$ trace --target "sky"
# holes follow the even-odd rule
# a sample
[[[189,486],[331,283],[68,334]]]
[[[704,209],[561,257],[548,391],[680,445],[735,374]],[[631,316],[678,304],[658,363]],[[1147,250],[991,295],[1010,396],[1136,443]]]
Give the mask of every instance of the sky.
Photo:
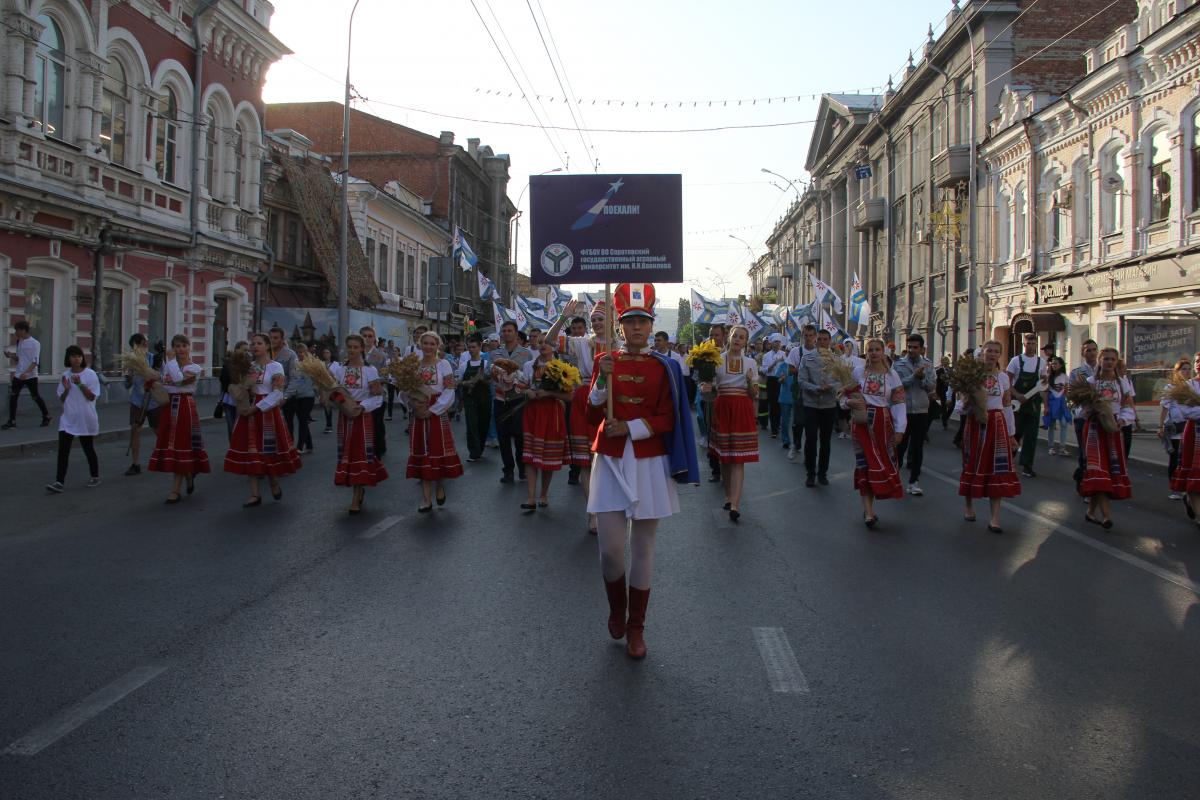
[[[805,178],[804,166],[821,92],[877,93],[904,68],[910,49],[919,52],[931,23],[939,33],[951,0],[860,0],[848,7],[825,0],[747,0],[737,5],[720,0],[441,0],[421,4],[405,0],[360,0],[354,19],[351,76],[359,109],[432,134],[452,130],[461,146],[471,137],[512,158],[509,197],[528,213],[528,176],[557,168],[569,172],[615,173],[680,173],[683,177],[684,283],[658,286],[660,302],[673,304],[692,288],[711,297],[749,292],[748,268],[795,193],[784,181],[762,172],[763,167],[794,181]],[[353,0],[327,0],[315,14],[313,0],[276,0],[271,29],[294,53],[271,67],[263,92],[266,103],[343,99],[347,24]],[[520,222],[518,265],[528,274],[528,216]],[[702,133],[682,130],[731,126],[761,126]]]

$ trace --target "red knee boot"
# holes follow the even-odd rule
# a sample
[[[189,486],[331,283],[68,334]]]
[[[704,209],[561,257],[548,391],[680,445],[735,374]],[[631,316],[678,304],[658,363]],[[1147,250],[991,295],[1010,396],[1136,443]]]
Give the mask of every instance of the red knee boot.
[[[631,658],[640,659],[645,657],[647,650],[643,636],[646,611],[650,592],[650,589],[640,589],[629,586],[629,608],[627,630],[627,653]]]
[[[613,581],[605,581],[606,592],[610,609],[610,615],[608,621],[608,629],[613,639],[622,639],[626,634],[626,614],[628,601],[625,576],[623,575]]]

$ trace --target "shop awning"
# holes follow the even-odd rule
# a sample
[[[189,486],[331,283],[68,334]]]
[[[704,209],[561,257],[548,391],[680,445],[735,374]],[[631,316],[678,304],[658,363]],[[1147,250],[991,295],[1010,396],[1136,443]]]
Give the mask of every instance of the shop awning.
[[[1033,332],[1060,332],[1066,330],[1065,321],[1061,314],[1054,312],[1033,312],[1017,314],[1013,318],[1009,327],[1015,327],[1018,322],[1025,321],[1032,324]]]
[[[1117,318],[1129,316],[1157,316],[1164,317],[1184,315],[1191,315],[1200,317],[1200,298],[1183,302],[1164,305],[1134,307],[1108,311],[1106,315],[1109,318]]]

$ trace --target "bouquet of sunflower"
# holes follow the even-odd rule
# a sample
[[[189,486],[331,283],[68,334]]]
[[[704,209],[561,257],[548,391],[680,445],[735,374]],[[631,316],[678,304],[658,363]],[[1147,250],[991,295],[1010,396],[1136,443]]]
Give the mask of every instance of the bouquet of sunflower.
[[[722,357],[721,351],[717,347],[711,338],[692,348],[687,357],[686,362],[698,382],[710,382],[714,379],[717,367],[721,363]]]
[[[1118,431],[1120,426],[1107,399],[1103,397],[1099,390],[1083,377],[1069,384],[1065,394],[1068,403],[1078,408],[1088,416],[1094,416],[1098,421],[1103,429],[1109,433],[1114,433]]]
[[[544,365],[539,388],[546,391],[571,393],[583,383],[580,372],[576,367],[561,359],[554,358]]]
[[[984,389],[985,381],[991,374],[991,370],[982,360],[969,356],[963,356],[954,365],[949,374],[948,383],[953,390],[969,399],[970,409],[979,423],[987,423],[987,398]]]
[[[122,369],[135,376],[143,379],[145,388],[160,406],[167,404],[170,399],[168,394],[162,385],[160,374],[150,366],[147,360],[147,350],[140,348],[135,348],[121,353],[120,362]]]

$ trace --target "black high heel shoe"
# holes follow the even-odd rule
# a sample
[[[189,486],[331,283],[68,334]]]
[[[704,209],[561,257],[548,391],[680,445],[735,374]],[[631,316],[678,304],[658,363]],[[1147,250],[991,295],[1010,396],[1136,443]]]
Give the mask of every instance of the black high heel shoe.
[[[446,492],[444,488],[439,488],[435,497],[436,502],[439,507],[445,505],[447,498]]]
[[[189,495],[193,495],[195,488],[195,483],[194,476],[188,476],[186,479],[186,493]]]
[[[740,510],[730,508],[729,513],[730,519],[735,523],[739,521],[740,515]]]
[[[723,506],[723,509],[727,511],[731,510],[731,503],[729,502],[725,502]]]
[[[271,487],[270,491],[272,496],[275,501],[280,501],[283,495],[283,491],[281,486],[277,486],[275,487]]]

